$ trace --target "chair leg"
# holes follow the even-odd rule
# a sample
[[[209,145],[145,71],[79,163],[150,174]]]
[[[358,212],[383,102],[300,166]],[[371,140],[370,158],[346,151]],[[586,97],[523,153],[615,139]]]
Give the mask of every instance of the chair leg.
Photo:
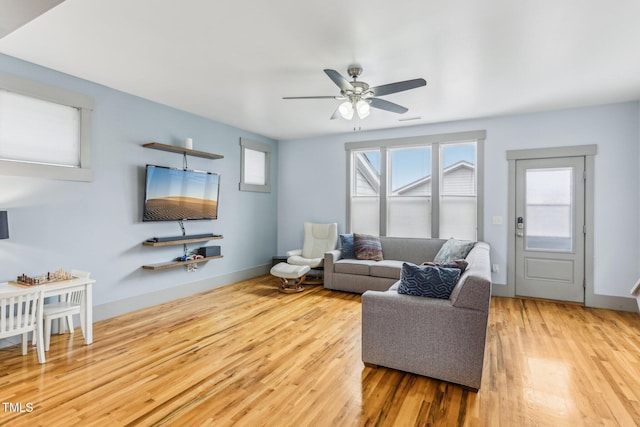
[[[83,337],[86,337],[86,328],[84,312],[81,309],[80,318],[80,325]]]
[[[27,354],[28,346],[28,333],[23,333],[22,336],[22,355],[26,355]],[[34,331],[34,335],[35,337],[35,333]]]
[[[33,333],[38,335],[36,349],[38,357],[39,363],[43,365],[46,361],[44,346],[44,343],[42,327],[38,327],[35,332]]]
[[[75,333],[74,332],[73,315],[68,315],[66,318],[67,324],[71,334]]]
[[[52,320],[49,320],[45,322],[44,341],[44,349],[45,351],[49,351],[50,346],[51,326]]]

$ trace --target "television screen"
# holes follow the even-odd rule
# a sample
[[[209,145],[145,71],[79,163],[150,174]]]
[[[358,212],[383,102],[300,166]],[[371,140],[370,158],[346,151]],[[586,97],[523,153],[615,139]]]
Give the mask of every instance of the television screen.
[[[153,165],[146,165],[146,176],[145,197],[143,213],[143,221],[166,221],[218,219],[219,174],[202,171],[179,169]]]

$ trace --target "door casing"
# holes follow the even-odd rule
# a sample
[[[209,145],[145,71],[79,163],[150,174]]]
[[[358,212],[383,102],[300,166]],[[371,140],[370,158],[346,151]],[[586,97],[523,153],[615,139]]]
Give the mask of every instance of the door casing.
[[[516,160],[551,158],[558,157],[585,157],[585,219],[586,231],[584,244],[585,262],[584,272],[585,288],[585,306],[608,306],[618,302],[608,301],[609,297],[596,296],[594,292],[593,272],[594,248],[593,230],[594,226],[593,216],[594,206],[594,158],[597,153],[597,145],[582,145],[578,146],[558,147],[535,149],[513,150],[506,151],[509,171],[508,192],[507,251],[507,286],[493,286],[493,296],[516,297],[515,281],[516,245],[516,177]]]

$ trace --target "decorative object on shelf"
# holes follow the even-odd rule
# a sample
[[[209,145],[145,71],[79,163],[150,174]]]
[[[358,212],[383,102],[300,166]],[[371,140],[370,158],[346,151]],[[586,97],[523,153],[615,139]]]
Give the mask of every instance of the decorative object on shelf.
[[[7,211],[0,211],[0,239],[7,239],[9,238],[9,234],[8,219]]]
[[[186,138],[184,142],[184,147],[187,149],[192,150],[193,148],[193,142],[192,138]]]
[[[19,285],[26,286],[34,286],[57,282],[71,280],[76,277],[62,269],[59,269],[54,272],[47,272],[39,276],[28,276],[25,274],[19,275],[15,283]]]

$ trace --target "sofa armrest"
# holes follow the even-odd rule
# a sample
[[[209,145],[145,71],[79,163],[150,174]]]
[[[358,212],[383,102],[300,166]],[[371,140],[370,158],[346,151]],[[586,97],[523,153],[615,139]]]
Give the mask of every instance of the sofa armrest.
[[[483,242],[478,242],[468,254],[466,259],[469,264],[449,298],[454,307],[466,308],[485,312],[489,311],[491,292],[490,249],[488,244]]]
[[[302,249],[295,249],[297,250],[293,250],[286,252],[286,254],[288,257],[295,256],[301,256],[302,254]]]
[[[324,257],[324,286],[329,289],[333,289],[333,283],[334,265],[338,260],[342,258],[342,251],[339,249],[335,249],[330,251],[325,252]]]

